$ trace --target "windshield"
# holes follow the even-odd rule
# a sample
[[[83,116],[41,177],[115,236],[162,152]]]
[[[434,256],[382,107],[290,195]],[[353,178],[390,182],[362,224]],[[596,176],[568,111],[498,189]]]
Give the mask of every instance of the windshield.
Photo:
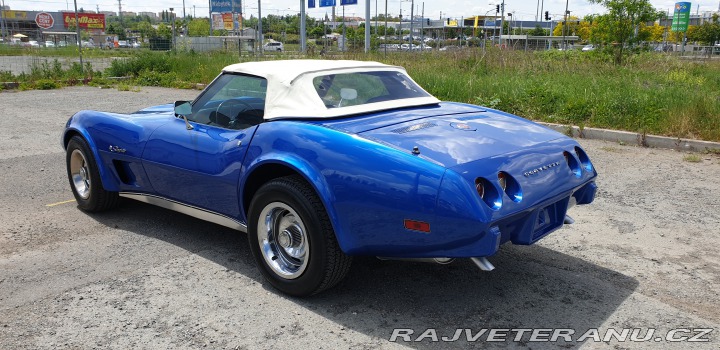
[[[335,108],[360,105],[395,100],[431,96],[423,90],[403,73],[395,71],[376,71],[374,72],[366,72],[335,74],[318,76],[313,79],[313,84],[317,93],[327,108]]]

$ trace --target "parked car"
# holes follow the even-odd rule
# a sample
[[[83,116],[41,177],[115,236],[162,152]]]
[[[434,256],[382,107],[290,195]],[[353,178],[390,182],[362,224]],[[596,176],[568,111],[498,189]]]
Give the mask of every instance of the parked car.
[[[589,45],[585,45],[582,49],[582,51],[591,51],[595,50],[595,46],[592,44],[587,44]]]
[[[136,41],[132,43],[131,46],[132,48],[136,48],[136,49],[141,47],[141,44],[138,42]]]
[[[59,41],[57,46],[60,47],[67,47],[68,45],[67,41]]]
[[[35,40],[32,40],[28,41],[28,46],[32,48],[39,48],[40,46],[39,42]]]
[[[56,47],[55,43],[53,41],[49,41],[49,40],[44,42],[44,46],[48,48],[52,48]]]
[[[248,233],[249,247],[261,273],[272,286],[291,295],[310,295],[334,286],[347,274],[353,255],[447,263],[456,258],[469,258],[482,270],[494,269],[487,258],[496,253],[502,243],[530,245],[572,221],[566,212],[575,205],[594,201],[596,172],[586,152],[575,140],[538,124],[504,112],[475,105],[439,101],[415,83],[401,67],[363,61],[300,60],[238,63],[227,67],[197,98],[148,108],[129,114],[80,110],[68,120],[62,138],[70,187],[80,209],[94,213],[118,207],[120,196],[156,205]]]
[[[282,51],[284,50],[282,42],[273,41],[264,44],[263,49],[266,51]]]
[[[118,43],[118,47],[121,48],[130,48],[130,45],[127,40],[119,40]]]

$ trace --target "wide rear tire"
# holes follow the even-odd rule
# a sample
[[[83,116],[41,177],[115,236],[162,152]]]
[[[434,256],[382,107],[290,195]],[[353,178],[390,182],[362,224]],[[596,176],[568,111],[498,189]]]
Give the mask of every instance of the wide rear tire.
[[[342,280],[349,270],[352,259],[341,251],[325,208],[312,187],[300,176],[295,175],[271,180],[258,190],[250,205],[248,235],[250,249],[262,274],[271,285],[285,293],[296,296],[305,296],[315,294],[332,287]]]

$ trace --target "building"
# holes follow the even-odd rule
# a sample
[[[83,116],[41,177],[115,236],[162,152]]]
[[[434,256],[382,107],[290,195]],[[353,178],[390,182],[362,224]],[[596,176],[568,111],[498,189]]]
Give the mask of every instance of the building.
[[[3,26],[6,38],[19,34],[26,36],[28,40],[46,41],[47,40],[60,40],[70,42],[75,42],[75,12],[69,12],[24,11],[16,10],[4,10],[0,15],[3,20],[2,26]],[[91,35],[100,35],[104,34],[106,24],[105,19],[105,15],[92,12],[83,12],[78,14],[79,27]],[[36,22],[36,16],[40,13],[46,13],[50,15],[53,20],[52,26],[46,29],[39,26]]]

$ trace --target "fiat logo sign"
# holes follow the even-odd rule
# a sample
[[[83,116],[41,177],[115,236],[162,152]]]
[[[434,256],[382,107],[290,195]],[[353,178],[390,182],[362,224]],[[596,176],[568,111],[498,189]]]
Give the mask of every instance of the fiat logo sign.
[[[52,16],[48,13],[44,12],[41,12],[36,14],[35,21],[38,26],[39,27],[43,29],[50,29],[54,24],[54,20]]]

